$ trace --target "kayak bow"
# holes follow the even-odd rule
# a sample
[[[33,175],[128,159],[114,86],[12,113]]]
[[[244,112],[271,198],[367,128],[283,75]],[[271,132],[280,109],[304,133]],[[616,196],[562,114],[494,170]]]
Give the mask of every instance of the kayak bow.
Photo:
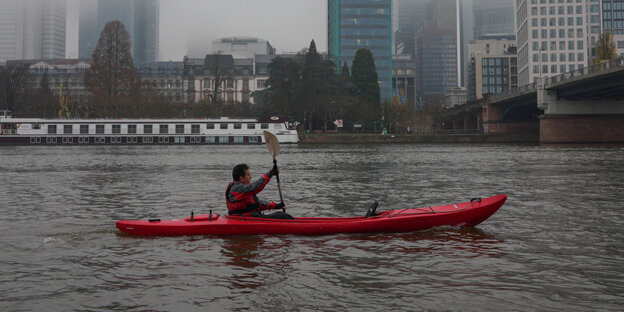
[[[217,214],[210,214],[189,216],[184,219],[168,220],[153,219],[147,220],[121,220],[116,222],[117,229],[125,233],[141,236],[172,236],[195,235],[257,235],[266,234],[270,235],[285,234],[318,235],[344,233],[406,232],[422,230],[438,226],[475,226],[486,220],[500,208],[508,197],[503,194],[481,199],[474,199],[468,202],[431,207],[416,208],[384,211],[370,216],[335,218],[296,218],[292,220],[260,218],[235,216],[221,216]]]

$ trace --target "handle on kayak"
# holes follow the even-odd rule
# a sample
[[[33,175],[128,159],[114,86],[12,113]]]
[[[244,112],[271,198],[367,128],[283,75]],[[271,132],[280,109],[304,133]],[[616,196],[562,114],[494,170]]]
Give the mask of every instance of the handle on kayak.
[[[281,203],[283,204],[283,198],[281,190],[279,175],[278,173],[276,174],[275,174],[277,181],[279,194]],[[274,166],[277,166],[277,160],[274,158],[273,160]],[[285,208],[282,208],[283,212],[285,212]]]

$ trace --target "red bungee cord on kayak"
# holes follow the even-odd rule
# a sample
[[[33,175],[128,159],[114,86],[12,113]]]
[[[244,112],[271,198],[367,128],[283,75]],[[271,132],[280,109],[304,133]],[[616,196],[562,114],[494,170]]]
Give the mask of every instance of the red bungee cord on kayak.
[[[257,194],[262,191],[269,182],[271,177],[279,174],[279,169],[275,163],[272,169],[257,180],[252,183],[251,181],[252,177],[249,168],[246,164],[239,164],[234,167],[232,172],[233,182],[230,182],[226,190],[226,201],[229,215],[258,217],[262,218],[285,219],[294,219],[292,216],[284,212],[277,212],[265,215],[262,211],[273,209],[282,209],[285,207],[283,202],[280,203],[270,202],[257,198]]]

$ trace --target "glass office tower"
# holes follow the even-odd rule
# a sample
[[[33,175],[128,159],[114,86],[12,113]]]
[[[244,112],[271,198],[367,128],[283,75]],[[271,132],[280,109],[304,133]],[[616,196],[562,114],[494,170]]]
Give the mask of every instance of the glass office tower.
[[[373,55],[378,76],[380,88],[381,101],[391,101],[392,91],[392,35],[391,0],[328,0],[328,51],[331,58],[336,62],[338,69],[346,62],[350,68],[357,49],[368,48]]]

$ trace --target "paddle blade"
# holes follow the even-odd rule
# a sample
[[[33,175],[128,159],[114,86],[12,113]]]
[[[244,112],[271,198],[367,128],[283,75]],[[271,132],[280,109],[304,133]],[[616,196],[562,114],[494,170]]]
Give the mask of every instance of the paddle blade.
[[[267,147],[267,148],[271,154],[274,159],[278,156],[280,152],[280,148],[279,143],[276,136],[270,132],[265,130],[264,132],[264,136]]]

